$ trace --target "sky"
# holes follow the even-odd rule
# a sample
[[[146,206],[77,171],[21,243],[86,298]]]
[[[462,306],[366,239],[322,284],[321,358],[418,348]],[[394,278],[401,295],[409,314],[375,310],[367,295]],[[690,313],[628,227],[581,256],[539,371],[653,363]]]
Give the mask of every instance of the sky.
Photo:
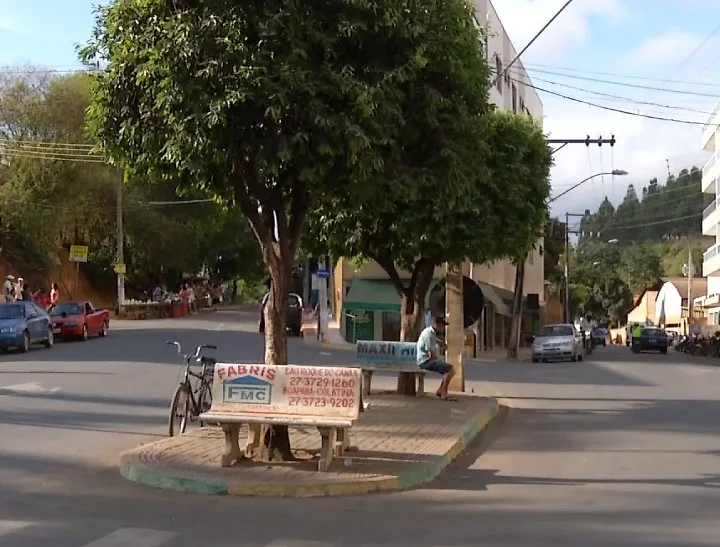
[[[553,214],[581,213],[587,208],[594,210],[606,195],[616,204],[621,201],[630,183],[639,191],[653,176],[664,182],[669,174],[694,166],[702,167],[711,154],[700,149],[700,134],[720,94],[720,0],[575,0],[521,58],[537,88],[544,105],[544,129],[551,138],[616,137],[616,146],[569,145],[556,153],[552,177],[554,196],[592,174],[620,169],[630,174],[622,177],[597,177],[552,204]],[[68,70],[80,67],[74,47],[85,42],[92,32],[94,0],[0,0],[0,67],[8,71],[26,65]],[[517,50],[521,49],[566,0],[494,0],[494,5]],[[659,120],[598,108],[577,101],[647,116],[667,119]]]

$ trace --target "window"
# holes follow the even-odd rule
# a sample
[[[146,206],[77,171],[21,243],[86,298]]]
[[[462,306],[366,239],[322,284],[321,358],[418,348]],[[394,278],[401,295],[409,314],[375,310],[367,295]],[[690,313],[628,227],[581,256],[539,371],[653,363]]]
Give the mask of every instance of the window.
[[[26,307],[25,312],[25,316],[28,318],[34,318],[38,317],[38,314],[33,305],[34,304],[28,304]]]
[[[517,89],[514,83],[511,87],[511,94],[512,110],[513,112],[517,112]]]
[[[498,54],[494,54],[495,60],[496,77],[500,75],[503,69],[503,65],[501,60]],[[502,78],[497,78],[496,87],[501,94],[503,90],[502,87]]]
[[[521,113],[525,113],[527,110],[525,106],[524,100],[521,98],[519,102],[519,110],[517,110]]]
[[[88,302],[86,302],[85,305],[85,311],[86,315],[91,315],[94,311],[91,304]]]

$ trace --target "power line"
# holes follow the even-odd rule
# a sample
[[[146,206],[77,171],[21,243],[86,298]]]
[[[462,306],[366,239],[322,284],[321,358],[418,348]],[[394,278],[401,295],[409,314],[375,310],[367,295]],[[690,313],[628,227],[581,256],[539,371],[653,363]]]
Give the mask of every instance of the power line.
[[[720,83],[703,82],[642,76],[638,75],[612,72],[598,71],[553,65],[536,63],[523,63],[527,70],[534,72],[541,72],[539,69],[554,69],[554,72],[545,70],[544,73],[561,76],[570,77],[574,74],[609,76],[633,80],[680,84],[714,88],[720,88]],[[565,74],[556,71],[568,72],[572,74]]]
[[[682,95],[717,99],[718,93],[708,93],[696,91],[692,91],[677,89],[670,89],[653,86],[649,86],[645,85],[628,83],[593,77],[558,73],[558,72],[540,69],[531,69],[531,71],[536,73],[545,74],[579,80],[631,88],[635,89],[646,90]]]
[[[630,98],[583,88],[562,83],[535,77],[533,80],[542,82],[578,91],[590,93],[598,96],[620,100],[631,103],[648,106],[653,106],[667,109],[687,111],[706,115],[710,115],[711,111],[671,105],[646,101],[642,101]]]
[[[492,88],[508,69],[510,69],[513,65],[521,56],[545,31],[574,0],[567,0],[565,3],[532,38],[512,60],[508,63],[504,69],[497,74],[494,80],[490,84],[489,88]]]
[[[526,82],[510,77],[511,80],[541,92],[556,96],[563,99],[604,110],[632,116],[653,120],[671,122],[688,125],[701,126],[707,125],[704,122],[678,119],[652,115],[639,112],[634,112],[605,105],[601,105],[585,100],[542,88]]]

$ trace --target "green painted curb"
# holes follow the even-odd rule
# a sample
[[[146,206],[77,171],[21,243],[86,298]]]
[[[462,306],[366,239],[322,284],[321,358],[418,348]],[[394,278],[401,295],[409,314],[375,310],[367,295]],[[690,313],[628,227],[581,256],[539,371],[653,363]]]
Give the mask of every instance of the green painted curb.
[[[496,399],[492,399],[487,418],[484,416],[475,416],[464,425],[461,435],[453,447],[443,455],[435,458],[433,462],[423,465],[419,465],[415,469],[411,469],[398,475],[396,481],[397,489],[401,490],[405,490],[417,487],[434,479],[468,446],[470,442],[486,428],[489,423],[497,414],[499,410],[499,405]]]
[[[229,495],[229,488],[227,484],[221,481],[216,481],[211,479],[187,477],[181,477],[163,474],[151,468],[139,463],[123,461],[120,466],[120,474],[127,480],[153,487],[169,490],[191,493],[213,495]]]
[[[491,399],[489,407],[486,412],[476,415],[465,423],[460,436],[450,449],[444,455],[433,458],[431,462],[418,465],[414,468],[400,474],[386,485],[369,488],[363,493],[362,488],[355,494],[385,491],[405,490],[415,488],[436,478],[468,445],[475,437],[483,431],[499,411],[499,405],[496,399]],[[233,486],[227,482],[203,478],[167,475],[139,462],[131,455],[122,457],[120,465],[120,474],[129,481],[161,489],[208,495],[233,495]],[[325,495],[332,496],[332,486],[339,486],[337,495],[353,495],[347,491],[347,483],[329,484],[329,489]],[[292,490],[300,492],[304,489],[301,485],[294,485]],[[361,480],[357,483],[373,482]]]

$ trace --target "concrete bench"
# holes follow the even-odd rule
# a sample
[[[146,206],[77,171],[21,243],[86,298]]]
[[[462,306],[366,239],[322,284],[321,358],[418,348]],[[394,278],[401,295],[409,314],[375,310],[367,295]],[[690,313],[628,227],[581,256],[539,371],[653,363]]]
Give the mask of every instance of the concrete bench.
[[[322,439],[318,471],[327,471],[334,456],[340,457],[349,447],[349,430],[358,417],[361,403],[361,372],[356,368],[309,366],[278,366],[235,364],[216,364],[212,390],[212,407],[199,417],[203,422],[221,424],[225,438],[225,449],[220,465],[227,467],[244,458],[257,456],[266,461],[269,455],[263,441],[268,427],[275,425],[317,427]],[[239,445],[239,430],[243,424],[247,424],[249,430],[245,449],[241,451]]]
[[[399,373],[413,373],[417,379],[417,396],[424,396],[424,380],[426,371],[418,367],[416,359],[416,344],[407,342],[371,341],[357,341],[356,346],[356,362],[363,374],[363,396],[369,396],[371,387],[372,375],[374,371],[383,371]]]

